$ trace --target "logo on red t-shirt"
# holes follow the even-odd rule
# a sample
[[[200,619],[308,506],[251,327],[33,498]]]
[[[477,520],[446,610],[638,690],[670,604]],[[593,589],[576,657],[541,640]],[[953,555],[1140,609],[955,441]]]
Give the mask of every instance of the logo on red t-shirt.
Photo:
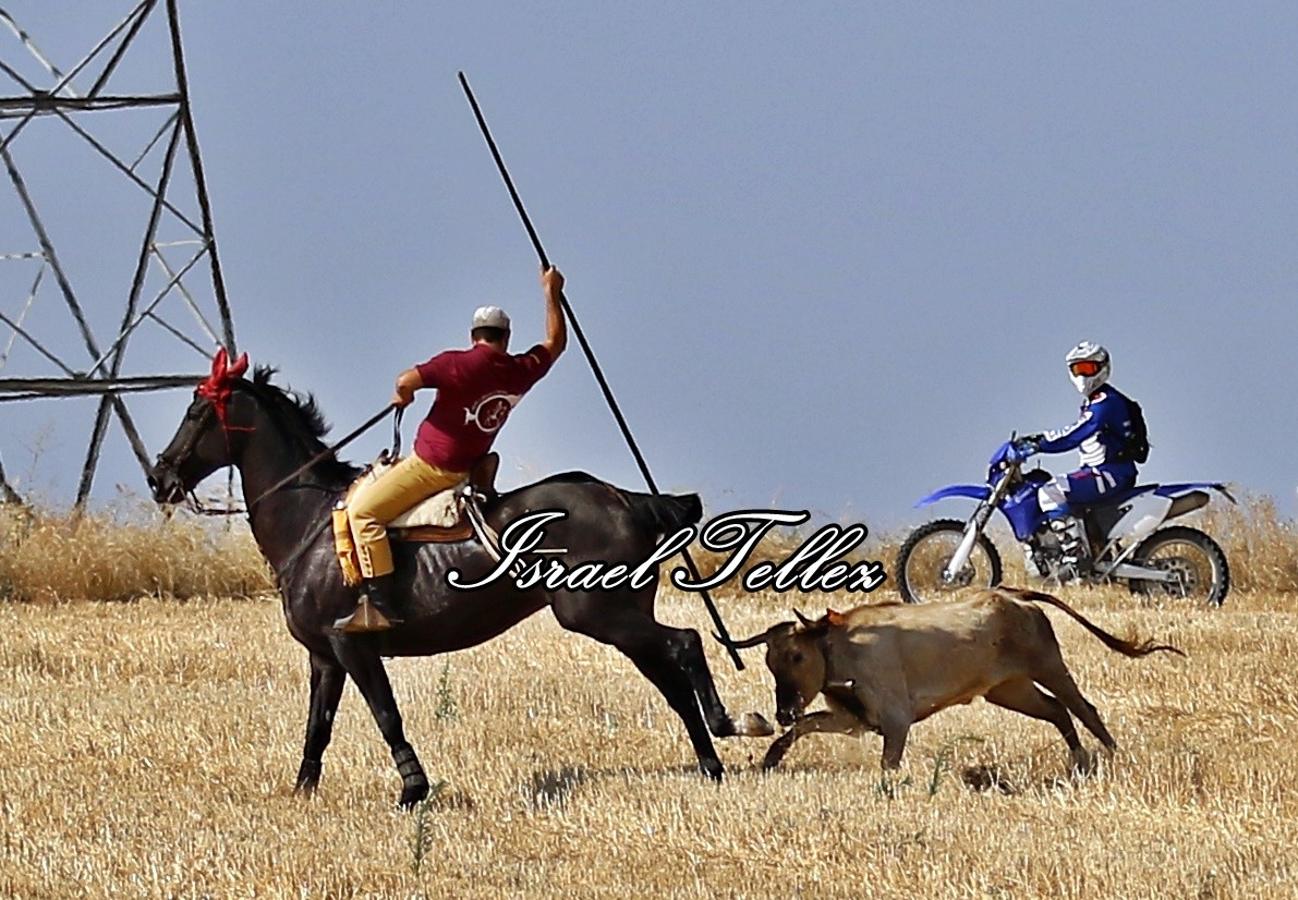
[[[521,399],[522,395],[497,392],[483,397],[471,408],[465,407],[465,424],[473,423],[484,432],[491,433],[497,431],[504,423],[512,409]]]
[[[425,387],[437,388],[437,398],[416,437],[415,452],[429,464],[451,471],[466,471],[489,450],[497,434],[523,396],[548,370],[553,360],[545,346],[537,345],[524,354],[513,356],[482,342],[469,349],[447,351],[416,367]]]

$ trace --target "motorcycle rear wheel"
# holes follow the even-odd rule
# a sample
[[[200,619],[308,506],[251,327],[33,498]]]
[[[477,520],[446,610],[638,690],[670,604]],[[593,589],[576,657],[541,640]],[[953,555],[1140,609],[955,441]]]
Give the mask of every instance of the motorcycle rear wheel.
[[[1213,607],[1221,607],[1228,593],[1230,585],[1229,565],[1223,550],[1210,536],[1196,529],[1183,526],[1172,526],[1154,532],[1137,547],[1130,560],[1134,564],[1177,572],[1182,578],[1178,584],[1131,579],[1127,584],[1131,593],[1145,596],[1183,599]]]
[[[961,541],[966,527],[966,522],[952,519],[939,519],[921,526],[911,533],[899,550],[896,565],[897,586],[903,600],[908,603],[948,600],[965,587],[991,587],[1000,583],[1002,576],[1001,560],[995,547],[985,534],[979,534],[965,571],[957,583],[948,584],[943,581],[942,572]]]

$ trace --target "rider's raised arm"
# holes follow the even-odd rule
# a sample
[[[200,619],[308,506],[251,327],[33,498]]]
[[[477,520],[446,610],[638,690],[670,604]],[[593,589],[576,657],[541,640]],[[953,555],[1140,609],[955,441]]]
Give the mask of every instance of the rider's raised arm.
[[[565,317],[560,301],[564,284],[564,278],[557,268],[551,267],[542,272],[541,278],[546,304],[546,338],[542,343],[549,352],[551,362],[557,359],[567,346],[567,329]]]
[[[1090,407],[1083,410],[1077,421],[1063,429],[1046,432],[1038,446],[1039,452],[1047,454],[1061,453],[1078,448],[1086,440],[1100,430],[1102,423]]]

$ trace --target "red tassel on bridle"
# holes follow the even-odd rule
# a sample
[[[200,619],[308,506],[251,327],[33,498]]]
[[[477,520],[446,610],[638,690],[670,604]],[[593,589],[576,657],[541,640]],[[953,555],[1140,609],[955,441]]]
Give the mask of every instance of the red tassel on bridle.
[[[229,432],[234,431],[250,432],[255,430],[251,427],[229,425],[227,421],[228,405],[233,393],[235,383],[242,377],[249,367],[249,360],[246,352],[240,355],[233,365],[229,365],[227,350],[223,347],[218,350],[213,359],[211,372],[208,378],[199,384],[196,390],[196,395],[202,397],[210,403],[228,439]]]

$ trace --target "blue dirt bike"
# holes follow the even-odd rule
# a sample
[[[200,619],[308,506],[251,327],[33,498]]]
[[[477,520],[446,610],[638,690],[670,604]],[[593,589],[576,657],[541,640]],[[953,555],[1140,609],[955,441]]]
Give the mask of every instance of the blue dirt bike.
[[[922,525],[910,535],[899,550],[895,575],[902,598],[911,603],[937,599],[967,586],[994,586],[1002,581],[1001,560],[985,529],[995,510],[1000,509],[1023,548],[1026,573],[1049,583],[1125,583],[1134,594],[1184,598],[1217,607],[1224,602],[1230,586],[1229,564],[1221,547],[1204,532],[1182,525],[1163,527],[1167,522],[1207,505],[1212,490],[1235,502],[1223,483],[1145,484],[1110,493],[1101,503],[1069,509],[1083,524],[1088,545],[1079,556],[1069,550],[1058,520],[1050,520],[1039,507],[1037,490],[1053,476],[1041,468],[1023,472],[1024,457],[1015,448],[1013,439],[999,447],[990,461],[986,484],[949,485],[920,500],[917,506],[927,506],[948,497],[963,497],[980,501],[969,520],[940,519]]]

